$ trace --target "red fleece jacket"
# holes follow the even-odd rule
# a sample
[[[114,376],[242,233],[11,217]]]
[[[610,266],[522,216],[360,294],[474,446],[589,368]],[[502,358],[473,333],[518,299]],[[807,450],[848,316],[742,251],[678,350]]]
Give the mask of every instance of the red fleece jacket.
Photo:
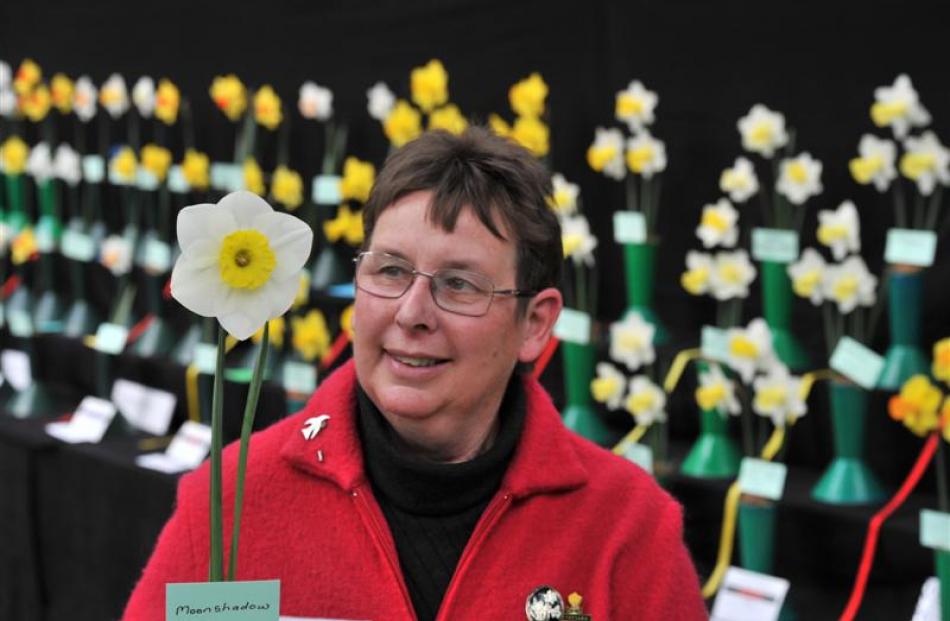
[[[524,430],[500,488],[476,526],[442,602],[438,621],[525,619],[525,600],[537,586],[550,585],[566,596],[575,590],[584,597],[584,610],[596,621],[693,621],[707,618],[695,571],[682,540],[680,507],[643,470],[566,430],[544,389],[534,380],[525,379],[527,410]],[[350,362],[324,381],[303,411],[253,436],[251,443],[239,551],[238,580],[280,579],[282,615],[380,621],[415,621],[391,534],[365,475],[356,421],[355,372]],[[167,524],[125,610],[125,621],[165,620],[165,583],[206,581],[208,569],[208,463],[180,480],[176,511]],[[236,442],[225,449],[223,462],[225,548],[229,545],[238,449]],[[323,414],[331,416],[327,425],[314,439],[306,440],[302,432],[306,419]]]

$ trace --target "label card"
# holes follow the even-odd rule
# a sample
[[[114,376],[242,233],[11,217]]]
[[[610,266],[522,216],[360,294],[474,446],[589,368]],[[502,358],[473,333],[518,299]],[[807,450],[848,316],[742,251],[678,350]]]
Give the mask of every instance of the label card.
[[[563,308],[558,318],[553,331],[555,336],[562,341],[583,345],[590,343],[591,323],[591,318],[589,314],[576,310],[568,308]]]
[[[923,509],[920,514],[920,539],[921,545],[929,548],[950,551],[950,513],[941,512],[927,509]]]
[[[163,435],[167,433],[172,419],[176,403],[175,395],[166,391],[151,388],[141,384],[124,379],[117,379],[113,385],[111,397],[112,401],[126,420],[135,427],[153,435]]]
[[[145,240],[143,255],[143,265],[146,270],[153,273],[162,274],[167,272],[171,269],[172,263],[172,249],[169,244],[158,239],[153,238],[149,238]]]
[[[231,192],[243,189],[244,185],[243,172],[243,168],[240,164],[216,162],[211,164],[210,169],[210,186],[215,189],[226,192]]]
[[[279,621],[280,584],[279,580],[263,581],[192,583],[166,583],[166,621],[192,620],[196,618],[225,621]]]
[[[215,373],[217,357],[217,345],[206,343],[198,343],[194,346],[193,359],[192,363],[198,368],[199,372],[212,375]]]
[[[61,253],[66,257],[73,260],[84,262],[88,262],[96,259],[96,250],[94,242],[92,238],[84,233],[70,229],[66,229],[63,233],[61,239]]]
[[[783,263],[790,263],[796,261],[799,256],[799,242],[798,235],[795,231],[778,229],[755,228],[752,233],[752,252],[753,258],[759,261],[767,261]]]
[[[777,621],[790,585],[787,580],[730,566],[725,575],[711,612],[710,621]]]
[[[33,327],[33,320],[29,313],[21,309],[7,309],[7,320],[10,333],[15,337],[24,338],[28,338],[32,336],[34,332]]]
[[[46,254],[53,252],[56,248],[56,242],[55,225],[53,220],[44,216],[38,223],[34,230],[35,239],[39,253]]]
[[[137,171],[135,184],[140,190],[151,191],[157,190],[160,184],[159,180],[155,174],[148,170],[140,167]]]
[[[862,387],[869,390],[875,387],[884,365],[884,359],[876,353],[852,338],[844,336],[839,341],[830,359],[830,367],[849,378]]]
[[[96,350],[105,353],[115,355],[121,353],[125,346],[128,336],[128,329],[121,325],[109,323],[103,323],[98,326],[96,334]]]
[[[82,157],[82,165],[83,177],[87,183],[100,183],[104,180],[105,168],[103,158],[97,155],[87,155]]]
[[[319,205],[339,205],[342,201],[342,196],[340,190],[340,185],[341,177],[334,175],[316,175],[312,181],[312,198],[313,202]]]
[[[928,267],[933,264],[936,252],[937,236],[932,230],[895,229],[888,229],[885,250],[885,261],[890,264],[904,264],[922,267]]]
[[[167,179],[167,184],[170,191],[175,193],[182,194],[186,193],[190,190],[190,186],[187,181],[183,173],[182,167],[179,165],[174,165],[169,168]]]
[[[30,359],[27,353],[17,350],[4,350],[0,355],[0,371],[6,380],[16,391],[21,391],[29,387],[32,383],[32,376]]]
[[[169,445],[164,452],[141,455],[136,458],[136,463],[142,467],[171,474],[194,469],[206,458],[210,451],[211,441],[211,428],[206,425],[192,421],[186,421],[180,428]]]
[[[925,580],[911,621],[941,621],[940,616],[940,585],[938,577],[932,576]]]
[[[639,466],[652,475],[654,473],[653,468],[653,456],[651,447],[638,443],[630,442],[626,447],[623,454],[625,458]]]
[[[726,330],[711,326],[703,326],[701,336],[701,348],[703,356],[712,360],[723,361],[727,360],[728,348],[728,340]]]
[[[135,186],[136,179],[134,177],[130,179],[120,176],[118,172],[110,166],[108,173],[108,180],[113,185],[127,187]]]
[[[355,287],[353,283],[348,283],[344,284],[339,284],[331,285],[327,288],[326,292],[329,296],[351,300],[355,298]]]
[[[742,460],[738,479],[740,490],[744,493],[772,500],[780,500],[783,494],[787,470],[784,464],[772,462],[754,458],[747,457]]]
[[[111,402],[97,397],[87,396],[81,402],[69,422],[55,422],[46,424],[46,430],[49,435],[68,443],[97,443],[101,441],[116,414],[116,408]]]
[[[647,237],[646,232],[645,218],[643,213],[635,211],[618,211],[613,214],[614,239],[618,243],[624,244],[635,243],[644,243]]]
[[[307,394],[308,395],[315,390],[317,381],[316,368],[312,364],[295,362],[287,362],[283,368],[283,385],[286,391],[290,392]]]

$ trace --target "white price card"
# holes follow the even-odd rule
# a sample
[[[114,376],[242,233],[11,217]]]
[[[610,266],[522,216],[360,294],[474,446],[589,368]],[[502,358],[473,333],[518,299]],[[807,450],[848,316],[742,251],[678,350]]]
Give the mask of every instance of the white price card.
[[[316,387],[317,378],[316,369],[313,364],[294,362],[287,362],[284,366],[282,372],[283,385],[286,391],[308,395],[314,391]]]
[[[109,323],[103,323],[98,326],[95,339],[95,349],[101,352],[114,355],[121,353],[126,344],[129,330],[125,326]]]
[[[872,350],[850,337],[845,336],[840,339],[833,352],[829,364],[832,369],[846,376],[865,389],[873,389],[876,385],[884,366],[884,359]]]
[[[614,240],[618,243],[624,244],[631,243],[644,243],[647,239],[645,220],[643,213],[635,211],[618,211],[613,214]]]
[[[933,231],[908,229],[889,229],[887,233],[885,252],[885,261],[890,264],[902,264],[923,267],[928,267],[932,265],[936,254],[937,236]]]
[[[111,402],[97,397],[87,396],[81,402],[69,422],[55,422],[46,424],[46,431],[51,436],[68,443],[97,443],[101,441],[114,418],[116,413],[116,408]]]
[[[783,464],[749,457],[744,457],[741,463],[738,479],[740,490],[744,493],[772,500],[780,500],[783,495],[787,471],[787,467]]]
[[[4,350],[0,355],[0,371],[13,388],[19,392],[29,387],[32,383],[32,377],[30,359],[27,353],[17,350]]]
[[[216,345],[207,343],[197,343],[194,347],[194,352],[192,365],[195,365],[200,373],[211,374],[215,374],[217,359],[217,349]]]
[[[97,155],[87,155],[82,157],[82,170],[85,181],[89,183],[100,183],[104,180],[105,168],[103,158]]]
[[[160,453],[153,453],[137,456],[136,463],[141,467],[168,473],[175,473],[193,469],[200,465],[210,452],[211,440],[211,428],[206,425],[192,421],[186,421],[180,428],[165,451]]]
[[[703,326],[701,334],[701,347],[702,355],[710,360],[725,361],[728,357],[728,340],[726,330],[711,326]]]
[[[590,343],[591,325],[591,318],[589,314],[573,309],[567,308],[563,308],[554,327],[554,335],[562,341],[583,345]]]
[[[175,396],[169,392],[148,387],[142,384],[125,379],[117,379],[113,385],[111,398],[121,415],[134,427],[154,435],[163,435],[167,433],[171,422],[177,400]]]
[[[766,261],[784,263],[790,263],[798,260],[799,248],[798,234],[793,230],[756,228],[752,232],[752,252],[753,258],[759,261]]]
[[[938,577],[932,576],[925,580],[911,621],[941,621],[940,616],[940,585]]]
[[[182,194],[186,193],[190,190],[190,186],[185,177],[181,165],[172,165],[169,170],[167,181],[168,187],[170,191],[178,194]]]
[[[341,177],[334,175],[318,175],[313,178],[312,185],[312,199],[315,204],[322,205],[339,205],[342,201],[342,196],[340,190]]]
[[[730,566],[726,573],[713,606],[710,621],[777,621],[789,589],[790,584],[787,580]]]
[[[82,232],[70,229],[66,229],[62,235],[60,243],[61,252],[65,257],[76,261],[89,262],[95,259],[96,255],[95,243],[91,237]]]

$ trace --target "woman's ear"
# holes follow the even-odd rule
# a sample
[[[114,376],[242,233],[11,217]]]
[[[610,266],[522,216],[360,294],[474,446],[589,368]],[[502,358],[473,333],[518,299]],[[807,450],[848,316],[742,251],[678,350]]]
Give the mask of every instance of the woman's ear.
[[[563,300],[559,290],[552,287],[543,290],[534,296],[530,301],[522,319],[524,323],[521,347],[519,351],[519,361],[525,363],[534,362],[541,354],[549,341],[555,323],[563,306]]]

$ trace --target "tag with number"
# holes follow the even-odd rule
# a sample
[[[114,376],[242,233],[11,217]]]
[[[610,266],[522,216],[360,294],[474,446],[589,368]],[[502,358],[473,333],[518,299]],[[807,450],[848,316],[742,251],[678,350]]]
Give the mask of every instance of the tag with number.
[[[82,158],[82,165],[83,177],[87,183],[100,183],[103,181],[105,168],[103,159],[97,155],[87,155]]]
[[[191,621],[204,615],[208,618],[237,619],[244,621],[279,621],[280,582],[276,580],[268,581],[240,582],[176,583],[166,584],[166,621]]]
[[[644,243],[646,240],[646,229],[644,216],[641,212],[633,211],[618,211],[613,214],[614,237],[615,241],[622,244],[631,244]]]
[[[312,198],[313,202],[319,205],[339,205],[342,201],[342,196],[340,190],[341,177],[334,175],[318,175],[313,178],[312,185]]]
[[[933,264],[936,252],[937,236],[933,231],[908,229],[890,229],[887,233],[885,252],[885,261],[890,264],[902,264],[923,267],[928,267]]]
[[[865,389],[873,389],[876,385],[881,372],[884,366],[884,359],[876,353],[852,338],[845,336],[840,339],[830,359],[830,367],[846,376]]]
[[[121,325],[109,323],[103,323],[98,326],[96,334],[96,349],[101,352],[114,355],[121,353],[125,346],[128,335],[128,329]]]
[[[95,259],[96,255],[96,249],[92,238],[84,233],[74,230],[68,229],[63,232],[61,240],[61,253],[66,257],[76,261],[89,262]]]
[[[783,494],[787,470],[784,464],[747,457],[741,461],[739,477],[739,485],[742,492],[748,494],[772,500],[780,500]]]
[[[752,234],[752,250],[753,258],[759,261],[766,261],[784,263],[790,263],[797,260],[799,252],[799,242],[797,233],[791,230],[756,228]]]

